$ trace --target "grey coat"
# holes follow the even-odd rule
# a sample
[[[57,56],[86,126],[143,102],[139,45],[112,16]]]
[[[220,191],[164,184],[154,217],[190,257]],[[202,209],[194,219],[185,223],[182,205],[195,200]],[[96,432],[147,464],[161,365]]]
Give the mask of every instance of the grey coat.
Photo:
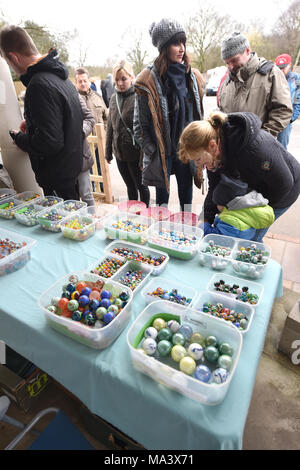
[[[81,172],[84,172],[93,167],[94,161],[93,157],[90,150],[87,138],[92,132],[95,122],[93,115],[89,109],[83,97],[79,93],[79,98],[83,115],[83,161],[82,168]]]

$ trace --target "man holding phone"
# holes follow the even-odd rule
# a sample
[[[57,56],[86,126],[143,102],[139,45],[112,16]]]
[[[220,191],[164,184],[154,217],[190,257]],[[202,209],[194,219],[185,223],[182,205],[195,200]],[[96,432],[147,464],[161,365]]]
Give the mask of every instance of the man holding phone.
[[[64,199],[78,199],[77,178],[82,169],[83,141],[83,117],[77,90],[68,78],[68,71],[65,65],[58,60],[58,55],[55,48],[42,57],[28,33],[21,27],[7,25],[0,30],[0,50],[3,57],[16,73],[20,75],[20,79],[27,89],[24,104],[25,121],[21,122],[19,131],[11,130],[10,134],[16,145],[23,151],[28,153],[37,182],[42,188],[46,196],[53,194]]]

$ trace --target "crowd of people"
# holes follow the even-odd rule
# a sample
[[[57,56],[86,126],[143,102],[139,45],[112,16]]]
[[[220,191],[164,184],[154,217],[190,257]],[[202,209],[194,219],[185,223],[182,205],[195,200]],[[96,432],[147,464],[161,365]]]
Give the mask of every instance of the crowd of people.
[[[193,185],[201,187],[203,168],[207,170],[209,186],[204,204],[203,221],[204,233],[219,233],[257,241],[261,241],[271,224],[297,200],[300,190],[300,164],[287,150],[293,122],[298,118],[300,111],[300,75],[292,71],[292,60],[289,54],[279,55],[274,62],[258,56],[251,48],[248,38],[236,31],[221,43],[221,56],[228,70],[221,81],[217,96],[218,110],[213,112],[208,119],[204,119],[203,98],[205,82],[200,72],[191,67],[191,58],[187,52],[186,31],[177,20],[165,19],[151,25],[149,31],[152,43],[159,51],[155,61],[135,77],[132,64],[120,59],[98,89],[84,67],[76,69],[75,87],[68,77],[68,69],[59,59],[56,49],[50,50],[48,54],[41,55],[27,32],[20,27],[5,25],[0,32],[0,51],[26,88],[24,103],[24,120],[12,134],[15,144],[29,155],[36,180],[46,194],[59,196],[65,199],[82,199],[90,206],[95,205],[90,182],[90,172],[94,163],[86,137],[95,131],[95,123],[103,124],[106,132],[105,158],[109,164],[115,156],[119,173],[126,186],[129,200],[141,199],[148,207],[150,199],[149,185],[156,187],[156,205],[168,206],[170,190],[170,175],[175,174],[181,211],[192,211]],[[101,174],[99,155],[96,154],[97,170]]]

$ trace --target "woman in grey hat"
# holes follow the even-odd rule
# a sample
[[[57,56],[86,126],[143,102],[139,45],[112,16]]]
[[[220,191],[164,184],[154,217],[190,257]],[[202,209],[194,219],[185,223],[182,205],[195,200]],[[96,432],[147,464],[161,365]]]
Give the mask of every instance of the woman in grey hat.
[[[154,63],[142,71],[136,78],[135,87],[136,93],[134,119],[134,134],[143,152],[143,162],[142,177],[144,186],[156,186],[156,205],[167,205],[169,200],[169,183],[171,174],[175,174],[177,180],[179,201],[182,210],[191,211],[193,187],[193,177],[196,173],[195,164],[185,164],[180,161],[177,154],[179,138],[185,126],[194,120],[203,119],[203,106],[202,102],[204,81],[199,71],[191,68],[189,57],[186,52],[186,37],[185,32],[181,24],[174,20],[163,19],[158,23],[153,23],[149,30],[153,45],[158,48],[159,54]]]

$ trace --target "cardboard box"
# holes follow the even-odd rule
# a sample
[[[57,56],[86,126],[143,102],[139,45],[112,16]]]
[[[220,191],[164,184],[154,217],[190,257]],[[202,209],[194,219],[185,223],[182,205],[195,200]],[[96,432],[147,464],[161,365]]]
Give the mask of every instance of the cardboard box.
[[[286,319],[285,325],[281,336],[279,344],[278,349],[289,357],[293,362],[292,358],[296,355],[295,353],[296,349],[300,349],[300,298],[291,310],[289,314]]]
[[[0,390],[16,403],[19,408],[26,412],[29,410],[37,396],[44,390],[49,381],[49,378],[47,374],[35,366],[26,378],[23,378],[4,365],[0,365]]]

